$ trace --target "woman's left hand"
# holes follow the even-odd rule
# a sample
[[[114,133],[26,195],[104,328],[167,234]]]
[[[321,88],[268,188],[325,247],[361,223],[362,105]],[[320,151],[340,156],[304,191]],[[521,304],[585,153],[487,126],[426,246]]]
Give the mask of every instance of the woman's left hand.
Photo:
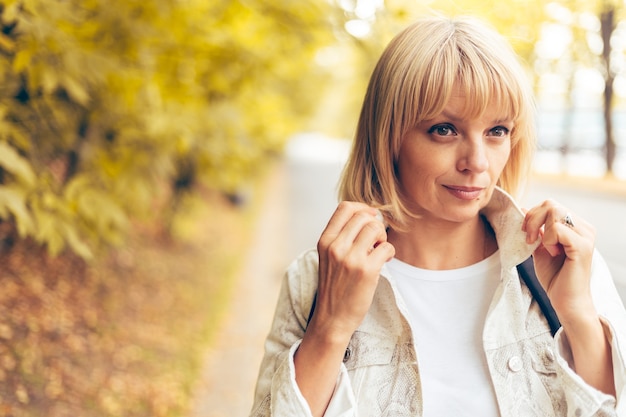
[[[560,319],[564,325],[570,321],[575,321],[585,315],[588,319],[590,312],[596,312],[591,299],[590,286],[591,266],[594,249],[595,235],[594,227],[581,218],[571,214],[566,208],[551,200],[547,200],[542,204],[531,209],[526,214],[522,229],[527,233],[527,242],[532,243],[542,236],[542,242],[533,254],[536,273]]]
[[[592,299],[590,286],[592,261],[594,250],[595,228],[582,219],[572,214],[564,207],[553,201],[549,200],[531,209],[526,214],[522,228],[527,234],[527,242],[532,243],[542,237],[542,241],[533,254],[535,271],[555,310],[569,342],[576,372],[580,376],[589,384],[597,389],[610,395],[616,396],[613,370],[611,346]]]

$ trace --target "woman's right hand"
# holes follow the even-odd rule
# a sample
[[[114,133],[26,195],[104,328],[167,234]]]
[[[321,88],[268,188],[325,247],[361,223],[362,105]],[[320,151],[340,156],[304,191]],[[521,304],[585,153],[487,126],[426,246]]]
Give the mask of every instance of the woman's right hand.
[[[394,256],[396,250],[387,240],[386,228],[378,211],[364,203],[350,202],[341,202],[337,208],[319,239],[317,247],[319,255],[319,283],[315,310],[309,328],[319,336],[320,332],[331,341],[346,340],[346,345],[353,333],[363,320],[371,304],[383,264]]]
[[[396,250],[388,241],[385,226],[380,218],[377,210],[363,203],[349,202],[341,202],[319,239],[317,247],[319,255],[319,282],[315,309],[302,341],[294,357],[296,380],[302,394],[309,404],[313,416],[322,416],[332,395],[345,350],[353,333],[362,322],[372,302],[383,264],[394,256]]]

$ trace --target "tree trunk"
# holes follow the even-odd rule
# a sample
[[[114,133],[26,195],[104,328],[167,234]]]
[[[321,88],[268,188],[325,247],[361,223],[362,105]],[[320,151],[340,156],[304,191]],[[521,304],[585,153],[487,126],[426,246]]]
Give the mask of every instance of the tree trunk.
[[[611,37],[615,27],[615,5],[608,1],[604,3],[603,11],[600,16],[601,26],[601,32],[603,43],[603,49],[602,58],[605,69],[605,87],[603,95],[603,113],[606,137],[605,148],[607,175],[613,174],[613,167],[616,154],[616,145],[612,127],[612,116],[611,114],[614,90],[613,85],[615,76],[611,68]]]

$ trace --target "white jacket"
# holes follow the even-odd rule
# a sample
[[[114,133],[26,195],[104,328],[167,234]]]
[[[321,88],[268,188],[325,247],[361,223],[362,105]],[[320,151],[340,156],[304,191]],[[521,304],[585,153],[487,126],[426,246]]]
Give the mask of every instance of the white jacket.
[[[516,266],[531,254],[536,245],[527,245],[521,227],[524,215],[507,194],[497,188],[492,199],[483,212],[496,234],[502,263],[501,280],[490,306],[483,330],[483,344],[500,412],[503,417],[557,417],[626,416],[626,312],[604,261],[596,251],[593,261],[591,287],[595,305],[611,338],[616,398],[602,393],[587,384],[570,368],[571,354],[567,340],[561,328],[554,338],[540,309],[518,276]],[[393,278],[384,267],[370,310],[350,341],[326,416],[422,416],[420,380],[418,369],[419,354],[416,350],[403,299],[396,289]],[[316,250],[309,250],[296,259],[286,272],[273,323],[265,347],[265,355],[261,365],[251,416],[311,416],[311,412],[295,381],[293,356],[304,334],[318,279],[318,256]]]

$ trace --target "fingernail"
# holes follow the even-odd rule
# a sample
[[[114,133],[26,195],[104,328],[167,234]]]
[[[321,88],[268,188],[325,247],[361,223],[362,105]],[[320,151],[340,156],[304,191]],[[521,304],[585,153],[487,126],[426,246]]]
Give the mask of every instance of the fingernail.
[[[384,223],[384,217],[381,212],[380,210],[376,209],[376,214],[375,216],[377,220]]]

